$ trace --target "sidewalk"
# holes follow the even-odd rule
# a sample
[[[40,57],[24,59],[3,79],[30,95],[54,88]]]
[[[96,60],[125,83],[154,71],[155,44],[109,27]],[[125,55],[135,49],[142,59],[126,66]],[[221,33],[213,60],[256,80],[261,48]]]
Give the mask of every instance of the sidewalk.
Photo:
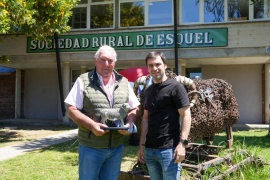
[[[69,131],[53,135],[43,138],[26,142],[24,143],[6,147],[0,148],[0,161],[6,160],[14,157],[20,155],[24,154],[28,152],[40,149],[56,144],[62,143],[76,138],[77,136],[78,129],[74,129]]]
[[[234,124],[232,128],[234,130],[244,130],[259,129],[269,129],[269,124]]]

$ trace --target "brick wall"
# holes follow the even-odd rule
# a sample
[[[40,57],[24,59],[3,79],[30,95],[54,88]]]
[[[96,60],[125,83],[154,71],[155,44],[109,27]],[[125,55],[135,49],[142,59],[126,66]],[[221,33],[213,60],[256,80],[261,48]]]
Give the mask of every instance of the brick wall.
[[[15,87],[16,73],[11,73],[13,74],[0,74],[0,119],[10,119],[15,118]]]

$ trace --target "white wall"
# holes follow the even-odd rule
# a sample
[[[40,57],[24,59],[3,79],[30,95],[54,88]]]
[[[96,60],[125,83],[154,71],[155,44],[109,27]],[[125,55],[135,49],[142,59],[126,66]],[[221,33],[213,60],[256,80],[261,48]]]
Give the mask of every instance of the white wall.
[[[227,65],[221,66],[215,65],[203,66],[202,71],[203,79],[216,78],[220,78],[225,80],[232,85],[238,104],[239,114],[240,112],[240,118],[238,122],[240,124],[244,123],[255,124],[261,124],[263,120],[262,119],[262,104],[262,71],[263,65]]]
[[[24,105],[24,114],[25,118],[30,119],[58,119],[58,109],[59,93],[58,86],[57,69],[26,69],[25,74]]]

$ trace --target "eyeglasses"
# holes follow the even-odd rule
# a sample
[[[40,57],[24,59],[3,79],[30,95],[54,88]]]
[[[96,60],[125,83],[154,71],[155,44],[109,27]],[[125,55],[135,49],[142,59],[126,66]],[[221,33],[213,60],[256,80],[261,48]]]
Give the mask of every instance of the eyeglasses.
[[[114,63],[115,61],[111,59],[101,58],[98,59],[99,63],[104,64],[106,64],[106,62],[110,65]]]

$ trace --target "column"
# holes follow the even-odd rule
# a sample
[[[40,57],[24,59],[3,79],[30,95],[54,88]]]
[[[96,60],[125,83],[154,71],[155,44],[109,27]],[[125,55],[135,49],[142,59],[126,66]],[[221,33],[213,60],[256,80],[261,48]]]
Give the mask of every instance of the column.
[[[270,114],[270,64],[265,64],[265,119],[266,125],[268,122],[269,126],[269,137],[270,135],[270,120],[269,122]]]
[[[178,75],[182,75],[182,67],[181,63],[178,62]]]
[[[181,65],[181,75],[179,72],[179,75],[186,76],[186,66],[185,65]]]
[[[16,69],[16,80],[15,84],[16,82],[15,87],[15,119],[17,119],[21,118],[21,71],[20,69]]]
[[[87,69],[86,66],[81,66],[81,74],[86,73]]]

